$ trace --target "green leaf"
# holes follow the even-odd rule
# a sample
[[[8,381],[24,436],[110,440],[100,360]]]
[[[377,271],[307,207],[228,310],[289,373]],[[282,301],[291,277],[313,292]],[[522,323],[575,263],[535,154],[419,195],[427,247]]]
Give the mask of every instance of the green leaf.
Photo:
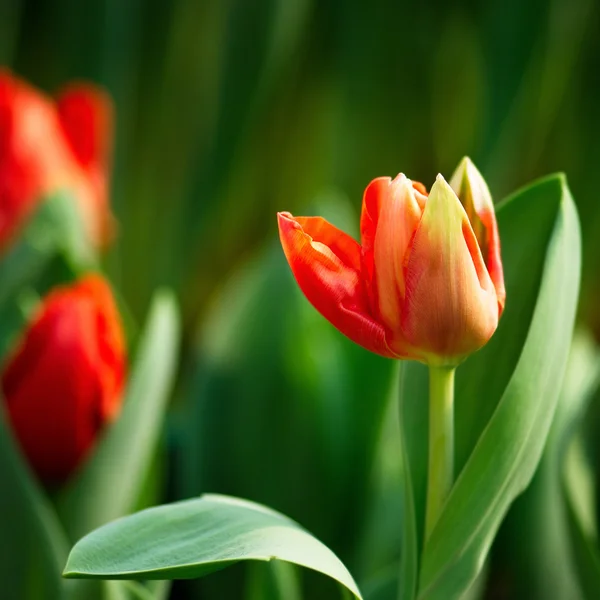
[[[135,364],[130,374],[123,411],[100,444],[92,457],[69,487],[63,492],[58,502],[59,510],[71,539],[76,539],[94,528],[133,510],[155,453],[176,371],[179,339],[179,321],[175,301],[171,294],[165,291],[157,293],[152,305],[147,325],[139,345]]]
[[[136,491],[148,462],[152,459],[176,362],[176,348],[178,341],[177,315],[170,295],[160,294],[154,304],[145,338],[140,344],[137,362],[132,374],[126,407],[122,415],[76,482],[61,498],[63,511],[61,523],[43,491],[39,487],[20,454],[4,421],[0,418],[0,468],[4,488],[0,496],[0,512],[11,517],[0,520],[0,574],[3,596],[26,600],[52,600],[65,598],[114,600],[138,598],[148,599],[161,597],[161,590],[151,591],[136,584],[132,586],[123,582],[110,582],[103,586],[75,585],[60,578],[60,571],[67,558],[69,545],[63,525],[73,534],[78,527],[89,528],[124,513],[137,498]],[[133,445],[126,446],[126,435]],[[128,481],[116,480],[128,476]],[[118,463],[119,469],[109,467]]]
[[[199,498],[151,508],[108,524],[91,533],[77,543],[72,550],[63,576],[73,578],[137,579],[183,579],[200,577],[243,560],[282,560],[320,572],[339,582],[360,599],[360,593],[350,574],[335,554],[291,519],[262,505],[231,497],[216,495],[205,495]]]
[[[76,204],[68,193],[58,193],[44,199],[33,217],[0,262],[0,305],[24,285],[38,276],[49,262],[51,258],[62,251],[74,268],[94,265],[96,261],[93,249],[86,236]]]
[[[580,237],[576,210],[563,177],[548,178],[524,191],[507,204],[505,210],[515,219],[522,204],[541,198],[556,205],[557,210],[555,223],[548,246],[533,317],[516,367],[497,407],[453,489],[443,512],[425,548],[420,579],[420,598],[446,598],[461,594],[468,588],[478,572],[499,525],[511,502],[528,485],[538,464],[551,423],[567,361],[578,295],[580,266]],[[508,246],[516,242],[515,237],[502,231],[503,239],[508,240]]]
[[[343,561],[354,560],[368,507],[367,502],[368,483],[395,362],[372,354],[344,337],[310,305],[297,286],[278,241],[274,241],[236,269],[213,298],[210,310],[204,314],[196,348],[184,380],[185,400],[179,415],[182,432],[177,472],[182,482],[177,497],[193,497],[207,490],[217,490],[273,506],[294,517],[329,542],[341,548]],[[322,214],[347,231],[360,220],[346,200],[330,191],[315,199],[316,208],[309,213]],[[311,486],[298,488],[297,481],[311,481]],[[314,489],[321,490],[318,502],[314,502]],[[213,583],[205,581],[194,584],[205,588]],[[235,597],[240,591],[222,592]]]
[[[591,396],[600,381],[600,355],[590,336],[579,330],[575,335],[571,347],[567,369],[554,418],[543,455],[533,480],[525,492],[515,501],[505,521],[494,549],[494,571],[511,574],[505,587],[507,595],[511,597],[542,599],[552,597],[576,600],[581,598],[569,535],[568,515],[562,476],[566,451]],[[581,471],[581,466],[573,462],[565,472],[573,479],[573,474]],[[586,497],[585,486],[575,485],[575,492],[578,499]]]
[[[493,414],[513,374],[530,330],[530,326],[538,300],[545,267],[548,262],[548,247],[556,231],[556,225],[566,184],[561,176],[549,176],[519,191],[500,204],[497,210],[497,216],[502,246],[502,257],[507,295],[506,306],[497,331],[487,345],[468,359],[456,372],[456,473],[460,472],[475,447],[481,433]],[[573,263],[573,271],[578,275],[578,264]],[[572,250],[579,257],[577,244]]]
[[[436,599],[458,597],[468,589],[480,570],[496,532],[511,502],[529,483],[537,465],[551,424],[565,368],[573,325],[579,285],[580,243],[578,220],[564,177],[552,175],[526,188],[504,202],[498,209],[507,291],[507,306],[498,330],[488,345],[458,369],[456,408],[457,479],[443,512],[422,554],[421,564],[416,568],[423,532],[423,508],[426,487],[427,425],[427,388],[426,369],[420,365],[405,364],[401,404],[405,459],[408,466],[407,491],[414,499],[414,521],[405,527],[404,562],[413,565],[408,575],[413,582],[419,577],[419,587],[405,586],[404,598]]]
[[[64,533],[48,500],[35,481],[17,448],[6,422],[0,413],[0,472],[2,476],[2,492],[0,496],[0,543],[0,580],[2,584],[2,596],[6,598],[57,600],[64,597],[65,587],[60,578],[60,569],[68,554],[68,544]]]

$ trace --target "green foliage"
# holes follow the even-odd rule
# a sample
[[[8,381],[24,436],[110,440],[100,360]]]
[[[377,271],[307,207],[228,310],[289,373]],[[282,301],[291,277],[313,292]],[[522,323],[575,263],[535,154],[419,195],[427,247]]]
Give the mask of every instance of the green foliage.
[[[413,363],[403,363],[401,383],[401,416],[404,495],[403,544],[400,577],[401,597],[407,599],[451,598],[465,595],[477,581],[490,546],[510,505],[528,485],[538,465],[551,426],[568,357],[578,291],[580,250],[577,216],[564,177],[556,176],[544,179],[509,198],[497,210],[502,239],[511,239],[511,247],[505,258],[507,291],[512,301],[492,342],[458,370],[464,381],[456,401],[479,432],[429,540],[422,545],[427,449],[427,376],[425,368]],[[265,548],[264,523],[244,522],[243,536],[237,540],[236,515],[205,516],[199,506],[213,497],[162,507],[143,512],[91,533],[75,547],[66,573],[70,576],[95,577],[178,578],[199,577],[238,560],[277,557],[332,574],[325,565],[282,553],[280,547],[294,543],[295,537],[287,532],[276,542],[277,552]],[[245,297],[241,313],[226,302],[224,310],[231,319],[228,329],[219,329],[219,352],[227,352],[227,339],[240,341],[237,319],[242,319],[248,305]],[[373,598],[386,597],[388,586],[385,579],[370,589]],[[529,226],[531,213],[539,215],[535,228]],[[473,399],[488,403],[486,410],[479,410]],[[225,552],[219,544],[222,539],[227,541]]]
[[[596,547],[596,521],[594,512],[593,483],[590,478],[589,462],[582,443],[581,422],[600,380],[600,354],[589,336],[580,331],[574,337],[567,370],[555,416],[540,465],[529,488],[515,503],[509,514],[497,540],[493,564],[497,572],[511,572],[515,575],[503,585],[513,599],[542,599],[550,597],[577,599],[597,597],[600,580],[598,576],[598,551]]]
[[[158,292],[150,312],[147,325],[138,347],[135,364],[129,375],[124,407],[120,417],[109,430],[90,461],[74,480],[61,494],[58,500],[59,512],[71,539],[76,539],[95,528],[134,509],[154,456],[159,441],[170,392],[173,386],[177,365],[179,333],[178,315],[174,299],[168,292]]]
[[[283,510],[318,534],[360,577],[373,582],[377,599],[396,596],[397,547],[402,521],[408,538],[422,539],[419,505],[424,485],[418,475],[403,507],[397,495],[404,474],[397,462],[398,444],[379,441],[392,365],[349,344],[302,299],[275,244],[275,209],[308,214],[306,203],[332,184],[347,191],[356,210],[366,183],[375,176],[402,172],[429,185],[438,171],[448,175],[462,154],[472,155],[497,198],[541,173],[566,170],[582,219],[584,261],[582,315],[600,332],[598,303],[600,228],[596,174],[600,154],[597,112],[600,4],[591,0],[565,0],[474,4],[441,2],[412,5],[385,0],[363,3],[330,0],[216,0],[210,1],[104,0],[0,1],[0,61],[51,94],[71,79],[90,79],[107,87],[115,101],[117,124],[111,202],[119,223],[116,242],[104,264],[136,319],[143,318],[156,285],[172,284],[183,308],[181,391],[170,431],[175,459],[170,499],[212,490],[253,498]],[[457,472],[465,469],[518,364],[537,302],[556,219],[555,205],[542,199],[502,208],[500,218],[509,297],[501,327],[487,349],[470,358],[457,375]],[[29,292],[13,294],[23,283],[40,293],[51,283],[70,278],[84,264],[53,245],[68,239],[61,218],[50,227],[33,225],[0,265],[0,354],[9,347],[22,325]],[[567,502],[568,534],[552,545],[572,544],[593,598],[596,538],[580,514],[581,489],[544,469],[536,495],[545,496],[547,479],[566,488],[557,497]],[[588,428],[579,432],[582,451],[563,468],[598,471],[596,433]],[[221,591],[236,577],[229,574],[204,591],[207,598],[235,597]],[[422,394],[418,368],[410,366],[403,384]],[[419,473],[426,461],[416,446],[409,467]],[[409,573],[419,565],[419,553],[406,554],[403,566]],[[404,422],[422,433],[423,414],[412,414]],[[8,495],[15,516],[30,510]],[[73,526],[82,534],[88,517],[79,514]],[[531,562],[547,570],[543,555],[533,554]],[[510,550],[522,541],[506,530]],[[129,504],[127,488],[114,502]],[[318,583],[308,597],[322,598]],[[376,460],[380,481],[370,473]],[[60,497],[61,512],[71,504]],[[153,422],[147,436],[157,436]],[[541,516],[537,500],[531,511]]]
[[[31,284],[51,262],[57,254],[62,254],[75,269],[85,266],[89,268],[95,264],[94,252],[88,243],[74,199],[66,192],[43,199],[33,217],[15,242],[9,248],[0,262],[0,307],[26,285]]]
[[[283,560],[318,571],[334,579],[346,587],[360,600],[360,594],[351,576],[336,556],[325,546],[290,519],[261,505],[234,498],[216,495],[206,495],[200,498],[147,509],[104,526],[79,541],[72,550],[65,571],[65,577],[78,577],[114,579],[159,579],[199,577],[231,565],[242,560]]]
[[[0,470],[3,474],[3,492],[0,496],[0,510],[11,517],[0,520],[0,577],[5,597],[23,600],[151,600],[164,598],[164,584],[150,591],[136,583],[75,584],[62,580],[60,574],[67,558],[69,545],[84,533],[135,508],[156,449],[175,373],[179,332],[177,311],[172,295],[158,292],[137,350],[136,360],[132,366],[123,414],[99,443],[90,460],[82,469],[71,485],[59,496],[55,507],[29,471],[4,421],[0,419]]]
[[[351,568],[356,564],[355,552],[367,509],[368,482],[394,367],[393,362],[371,354],[344,338],[308,304],[298,289],[279,246],[272,245],[240,267],[215,295],[198,340],[191,370],[195,376],[184,391],[183,401],[176,409],[180,447],[177,459],[181,476],[177,497],[187,497],[212,490],[252,499],[274,507],[302,523],[336,551]],[[317,199],[318,209],[348,231],[359,222],[346,203],[332,193]],[[326,592],[319,589],[313,591],[315,599]],[[310,481],[312,485],[298,486],[301,481]],[[314,490],[321,490],[317,503]]]
[[[426,467],[427,380],[424,368],[414,364],[405,364],[401,408],[406,473],[405,498],[407,507],[403,549],[402,598],[430,599],[459,597],[467,591],[480,571],[495,534],[510,504],[527,486],[538,464],[552,420],[566,364],[578,293],[580,258],[579,227],[572,200],[563,177],[557,176],[545,179],[521,191],[498,207],[498,217],[502,240],[511,240],[504,258],[508,299],[506,313],[491,343],[459,368],[459,377],[482,383],[479,391],[471,387],[468,394],[463,394],[461,385],[457,385],[457,431],[461,431],[461,402],[466,402],[472,413],[469,425],[476,443],[463,464],[459,462],[456,482],[430,538],[421,550]],[[531,210],[540,217],[534,225],[528,218]],[[478,410],[476,403],[487,405],[487,410]],[[516,345],[525,337],[522,352]],[[513,371],[506,360],[516,361]]]
[[[5,517],[0,520],[0,575],[3,591],[7,598],[38,599],[58,600],[63,597],[63,583],[60,577],[61,565],[68,555],[69,543],[55,514],[48,500],[39,488],[15,445],[3,415],[0,419],[0,473],[2,471],[3,491],[0,495],[0,510]]]

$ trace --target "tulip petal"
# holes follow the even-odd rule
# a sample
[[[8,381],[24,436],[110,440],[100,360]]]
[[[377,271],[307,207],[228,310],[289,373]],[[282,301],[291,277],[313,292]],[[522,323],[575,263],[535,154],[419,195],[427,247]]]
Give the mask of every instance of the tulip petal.
[[[95,242],[101,246],[106,245],[112,237],[115,227],[114,220],[109,208],[108,181],[110,166],[110,151],[112,147],[113,110],[110,98],[99,88],[83,84],[74,84],[65,89],[57,100],[56,106],[59,125],[73,156],[85,174],[93,193],[81,195],[84,211]]]
[[[298,284],[307,298],[318,311],[348,338],[371,351],[387,357],[396,357],[386,343],[386,330],[370,315],[367,295],[361,280],[360,268],[361,254],[360,245],[352,238],[320,217],[294,217],[289,213],[278,213],[280,238],[286,257]]]
[[[8,70],[0,68],[0,253],[11,243],[33,212],[42,198],[59,191],[68,190],[76,200],[89,235],[95,245],[102,246],[108,242],[114,228],[108,200],[108,157],[111,140],[111,111],[109,99],[93,87],[81,85],[73,86],[64,93],[59,103],[55,103],[37,90],[12,75]]]
[[[414,237],[405,273],[407,291],[401,314],[401,325],[403,333],[409,343],[429,354],[432,360],[441,361],[458,359],[486,343],[496,329],[499,315],[496,292],[487,270],[466,213],[455,193],[439,174],[437,180],[431,190],[420,225]]]
[[[363,250],[365,253],[373,250],[375,240],[375,236],[379,218],[380,208],[382,200],[388,193],[392,179],[389,177],[379,177],[370,182],[364,192],[360,224],[361,242]]]
[[[489,274],[497,293],[500,315],[504,308],[506,296],[500,252],[500,241],[492,198],[488,187],[481,174],[469,158],[465,157],[458,166],[449,183],[458,196],[465,209],[482,252]]]
[[[39,477],[46,483],[59,483],[65,480],[83,460],[95,442],[101,429],[116,416],[121,404],[123,386],[125,379],[125,343],[117,310],[108,285],[99,276],[90,275],[74,285],[56,288],[44,300],[38,313],[2,373],[1,384],[11,424],[23,451]]]
[[[71,148],[75,157],[84,169],[99,166],[103,169],[107,168],[112,140],[112,105],[107,95],[99,89],[89,85],[80,84],[67,87],[57,99],[57,108],[60,125]]]
[[[7,247],[34,210],[43,191],[57,186],[64,174],[62,163],[65,152],[57,141],[54,125],[54,114],[51,103],[43,96],[24,83],[14,78],[8,70],[0,68],[0,251]],[[40,153],[40,140],[43,141],[46,161],[37,160]]]
[[[377,178],[367,188],[364,195],[361,219],[361,230],[365,268],[370,280],[369,292],[374,313],[378,315],[381,322],[392,328],[400,321],[400,307],[405,294],[404,270],[406,253],[422,215],[422,207],[425,203],[425,198],[404,175],[400,174],[392,181],[388,178]]]
[[[90,396],[98,396],[94,378],[89,376],[94,367],[93,344],[93,334],[90,325],[94,316],[87,306],[75,302],[68,311],[49,311],[42,322],[31,333],[28,339],[28,354],[17,357],[8,368],[4,377],[4,387],[11,424],[30,463],[43,481],[50,482],[64,481],[89,449],[100,425],[103,421],[94,402],[89,401]],[[27,375],[35,372],[35,377]]]

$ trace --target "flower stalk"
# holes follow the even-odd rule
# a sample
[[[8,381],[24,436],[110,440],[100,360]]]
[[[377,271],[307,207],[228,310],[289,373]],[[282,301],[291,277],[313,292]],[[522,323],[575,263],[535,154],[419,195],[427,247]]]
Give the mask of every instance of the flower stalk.
[[[428,475],[425,532],[425,539],[428,539],[438,519],[453,483],[454,471],[454,379],[455,367],[439,366],[430,365],[429,370],[429,442]]]

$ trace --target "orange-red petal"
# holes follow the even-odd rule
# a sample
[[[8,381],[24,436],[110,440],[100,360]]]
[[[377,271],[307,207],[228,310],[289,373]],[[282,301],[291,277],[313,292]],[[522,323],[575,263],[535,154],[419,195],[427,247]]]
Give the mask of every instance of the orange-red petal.
[[[406,256],[411,240],[422,216],[422,209],[416,194],[422,195],[413,186],[412,182],[400,173],[395,179],[381,178],[374,180],[367,188],[364,196],[361,223],[361,232],[364,236],[362,240],[366,267],[370,275],[370,283],[371,307],[378,320],[389,328],[393,328],[400,320],[400,307],[405,294],[404,269]]]
[[[278,213],[278,222],[281,242],[287,259],[296,280],[304,294],[314,307],[341,332],[353,341],[373,352],[389,357],[395,357],[387,345],[385,328],[371,316],[366,292],[361,280],[360,264],[361,252],[360,246],[355,240],[320,217],[293,217],[289,212]]]
[[[476,239],[465,211],[454,192],[439,175],[429,195],[421,223],[415,235],[406,271],[406,301],[402,308],[401,321],[403,334],[410,344],[424,353],[426,359],[453,363],[484,345],[496,329],[499,315],[496,292],[487,271]]]
[[[6,248],[35,209],[38,201],[43,193],[50,188],[56,187],[65,176],[64,161],[65,152],[55,134],[53,109],[51,103],[31,87],[15,78],[5,69],[0,69],[0,251]],[[44,145],[45,160],[39,160],[40,144]]]

